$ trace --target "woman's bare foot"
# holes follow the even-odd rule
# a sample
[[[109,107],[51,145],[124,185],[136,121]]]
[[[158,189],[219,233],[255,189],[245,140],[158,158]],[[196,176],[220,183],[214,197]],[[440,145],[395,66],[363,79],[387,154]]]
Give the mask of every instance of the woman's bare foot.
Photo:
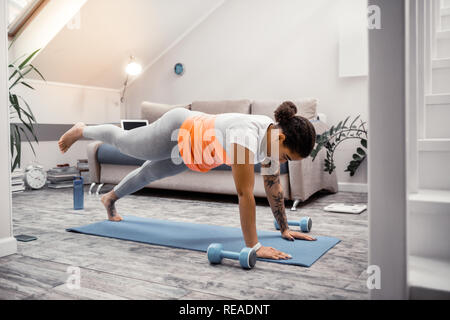
[[[101,200],[107,211],[108,216],[108,220],[115,222],[119,222],[123,220],[123,218],[118,214],[116,209],[115,207],[115,203],[118,199],[116,195],[115,196],[114,191],[111,191],[111,192],[104,195],[101,199]]]
[[[83,137],[83,129],[87,126],[82,122],[78,123],[64,134],[61,138],[58,143],[60,149],[62,153],[66,153],[75,142],[79,140]]]

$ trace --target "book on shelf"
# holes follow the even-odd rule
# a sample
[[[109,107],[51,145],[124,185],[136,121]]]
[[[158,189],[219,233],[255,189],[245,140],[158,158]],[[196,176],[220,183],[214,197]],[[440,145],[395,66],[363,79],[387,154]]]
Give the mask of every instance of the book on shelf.
[[[61,165],[48,171],[47,172],[48,188],[54,189],[73,188],[73,182],[74,178],[80,176],[80,171],[75,167],[71,167],[67,165]]]
[[[25,175],[24,171],[19,168],[14,170],[11,174],[11,192],[14,193],[18,193],[22,192],[26,190],[24,181]]]
[[[13,193],[17,193],[25,191],[26,187],[25,189],[25,185],[19,185],[15,186],[12,186],[11,188],[11,192]]]
[[[73,188],[73,183],[61,184],[57,184],[49,183],[48,186],[48,188],[53,189],[62,189]]]
[[[11,185],[13,186],[24,185],[25,183],[24,184],[23,180],[11,180]]]
[[[11,174],[11,178],[14,179],[23,179],[25,174],[23,170],[21,169],[18,169],[14,170]]]
[[[88,160],[78,160],[77,164],[77,168],[78,170],[83,172],[84,171],[89,171],[89,167]]]
[[[48,182],[49,181],[55,183],[61,182],[72,181],[73,181],[74,178],[80,176],[80,174],[78,173],[76,174],[58,175],[47,175]]]

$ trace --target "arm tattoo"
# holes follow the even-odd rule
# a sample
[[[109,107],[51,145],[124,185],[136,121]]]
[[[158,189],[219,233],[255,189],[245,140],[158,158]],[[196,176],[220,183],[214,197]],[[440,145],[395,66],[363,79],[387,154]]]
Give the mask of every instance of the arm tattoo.
[[[281,191],[276,194],[272,194],[273,204],[272,208],[273,214],[280,227],[281,231],[282,232],[283,232],[289,228],[285,212],[284,197],[282,192]]]
[[[269,202],[274,216],[279,225],[282,233],[289,228],[285,212],[284,197],[282,189],[280,182],[280,175],[278,174],[276,175],[268,175],[264,176],[264,183],[267,196]]]

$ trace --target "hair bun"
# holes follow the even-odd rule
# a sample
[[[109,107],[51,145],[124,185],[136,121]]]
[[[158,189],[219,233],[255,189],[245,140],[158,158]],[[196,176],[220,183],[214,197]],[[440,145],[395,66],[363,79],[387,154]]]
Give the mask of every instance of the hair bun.
[[[293,102],[287,101],[285,102],[279,106],[275,112],[275,120],[279,123],[284,123],[288,122],[295,117],[298,111],[297,107],[296,106]]]

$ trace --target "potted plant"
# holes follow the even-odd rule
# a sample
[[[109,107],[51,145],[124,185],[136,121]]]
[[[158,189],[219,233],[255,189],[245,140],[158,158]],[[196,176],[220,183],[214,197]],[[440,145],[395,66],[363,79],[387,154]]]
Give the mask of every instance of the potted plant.
[[[331,174],[336,169],[334,157],[336,151],[339,145],[345,141],[350,140],[359,140],[360,144],[353,156],[353,160],[349,164],[345,172],[349,172],[350,176],[354,176],[359,167],[367,159],[368,137],[368,132],[366,129],[366,122],[362,121],[358,115],[349,125],[350,117],[348,117],[345,121],[341,121],[337,126],[333,126],[329,130],[318,136],[316,148],[312,152],[311,157],[315,160],[320,151],[324,148],[327,150],[327,156],[325,160],[325,171]]]
[[[24,86],[31,90],[35,90],[28,82],[27,84],[25,77],[32,72],[38,74],[41,79],[45,80],[41,73],[30,63],[33,58],[40,50],[40,49],[25,57],[21,57],[7,67],[10,69],[9,84],[9,102],[11,130],[10,131],[11,156],[12,162],[11,169],[12,171],[21,166],[21,149],[22,137],[26,138],[35,156],[36,154],[31,141],[32,139],[37,143],[39,143],[35,130],[36,119],[29,105],[25,99],[18,94],[14,93],[14,89],[19,85]],[[13,121],[18,121],[18,123],[13,123]]]

